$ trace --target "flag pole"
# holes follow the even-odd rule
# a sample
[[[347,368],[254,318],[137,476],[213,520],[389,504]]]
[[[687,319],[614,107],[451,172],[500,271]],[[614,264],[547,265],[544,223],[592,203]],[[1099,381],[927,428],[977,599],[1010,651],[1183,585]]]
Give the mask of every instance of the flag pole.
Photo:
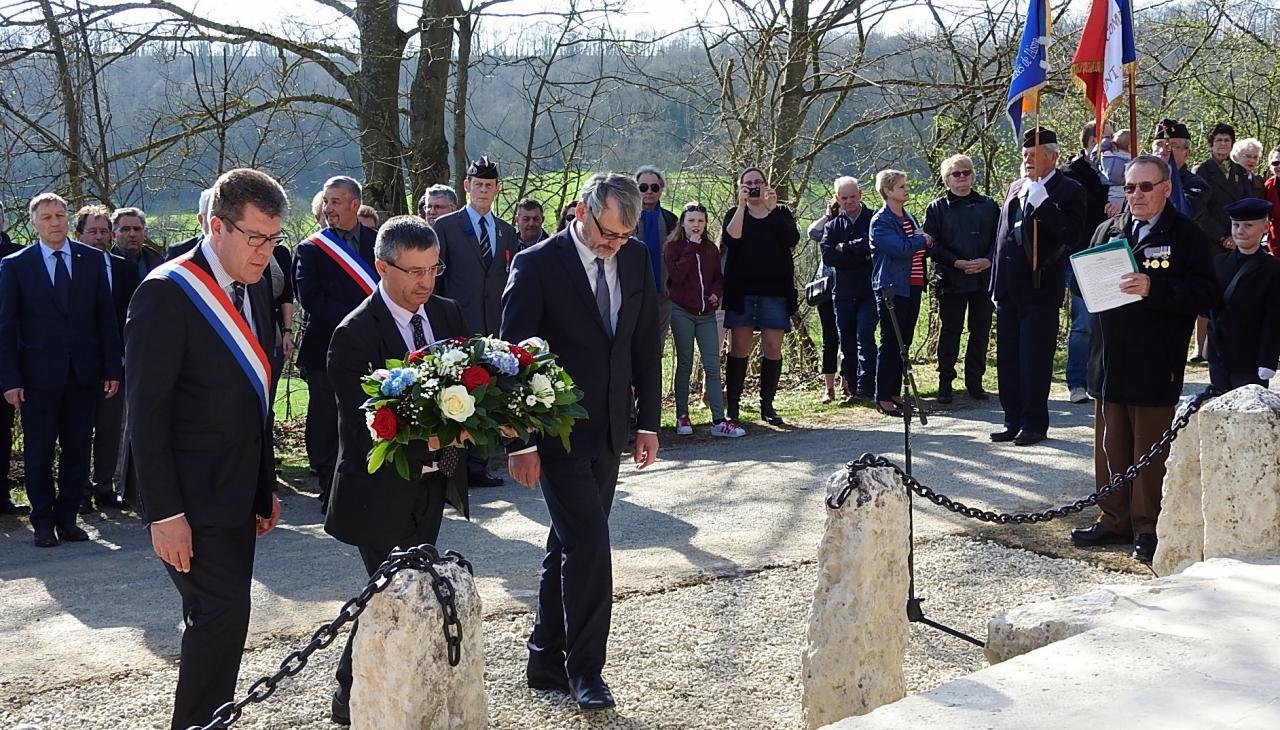
[[[1130,152],[1133,157],[1141,153],[1141,141],[1137,121],[1136,90],[1136,62],[1129,64],[1127,76],[1128,96],[1129,125],[1131,137],[1130,142]]]
[[[1039,288],[1041,276],[1038,266],[1038,217],[1032,219],[1032,260],[1031,265],[1033,281],[1033,288]],[[1034,146],[1033,153],[1038,164],[1041,125],[1040,114],[1040,96],[1038,90],[1035,94],[1035,113]],[[1037,170],[1035,181],[1039,181],[1041,177]]]

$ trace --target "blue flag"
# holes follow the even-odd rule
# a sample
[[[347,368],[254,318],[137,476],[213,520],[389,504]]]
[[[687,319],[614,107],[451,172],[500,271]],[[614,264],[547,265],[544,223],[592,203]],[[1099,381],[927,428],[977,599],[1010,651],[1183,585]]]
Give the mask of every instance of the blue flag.
[[[1168,156],[1168,162],[1171,172],[1170,180],[1171,186],[1170,203],[1179,211],[1185,215],[1189,215],[1189,208],[1180,176],[1180,170],[1171,151]]]
[[[1046,53],[1050,34],[1050,16],[1048,0],[1029,0],[1026,22],[1014,62],[1007,99],[1008,113],[1016,137],[1021,137],[1022,118],[1025,112],[1038,110],[1039,102],[1038,93],[1046,85],[1049,66]]]

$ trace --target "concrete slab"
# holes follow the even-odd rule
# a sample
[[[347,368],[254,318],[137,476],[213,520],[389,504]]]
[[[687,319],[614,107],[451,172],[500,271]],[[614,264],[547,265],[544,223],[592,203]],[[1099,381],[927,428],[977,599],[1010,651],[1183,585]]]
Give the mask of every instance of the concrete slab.
[[[1113,612],[1095,616],[1095,627],[929,691],[828,726],[832,730],[920,727],[944,727],[950,730],[1013,728],[1057,730],[1063,727],[1112,727],[1131,724],[1163,728],[1275,728],[1280,726],[1280,631],[1280,563],[1255,563],[1220,558],[1195,565],[1184,574],[1121,590]]]

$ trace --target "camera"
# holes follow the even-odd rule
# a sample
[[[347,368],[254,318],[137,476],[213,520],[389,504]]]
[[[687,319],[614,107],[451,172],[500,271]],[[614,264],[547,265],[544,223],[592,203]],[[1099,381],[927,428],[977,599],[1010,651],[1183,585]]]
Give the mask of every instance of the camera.
[[[748,187],[748,197],[755,198],[760,197],[761,193],[761,187]]]

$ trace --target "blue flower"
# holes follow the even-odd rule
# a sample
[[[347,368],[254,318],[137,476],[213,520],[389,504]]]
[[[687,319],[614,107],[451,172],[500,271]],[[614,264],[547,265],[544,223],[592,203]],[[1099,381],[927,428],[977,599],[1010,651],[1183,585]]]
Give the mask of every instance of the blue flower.
[[[380,389],[381,394],[387,396],[400,396],[404,390],[414,384],[418,379],[416,371],[406,368],[398,368],[390,370]]]
[[[501,375],[512,376],[517,375],[520,369],[517,357],[508,352],[495,352],[486,356],[486,361],[496,369]]]

